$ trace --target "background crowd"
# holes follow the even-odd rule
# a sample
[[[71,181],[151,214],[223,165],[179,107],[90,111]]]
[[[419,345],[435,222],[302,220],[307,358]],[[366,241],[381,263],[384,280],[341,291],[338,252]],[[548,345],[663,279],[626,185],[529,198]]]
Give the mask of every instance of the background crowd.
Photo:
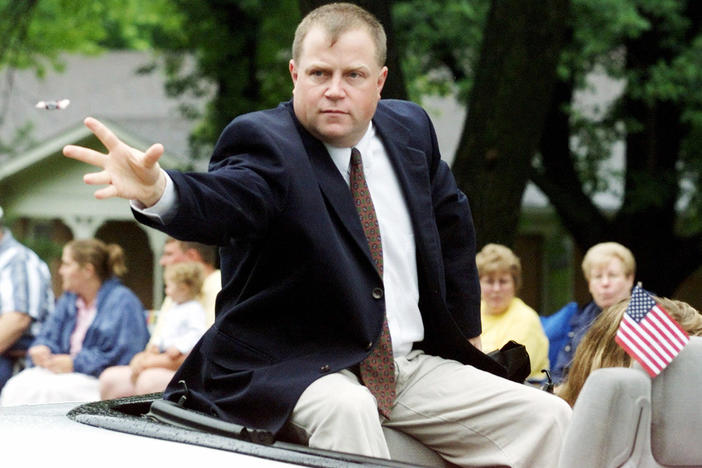
[[[216,248],[202,244],[167,238],[160,261],[164,274],[166,296],[160,310],[146,311],[140,301],[118,278],[127,271],[121,246],[94,239],[73,240],[64,246],[59,270],[64,294],[54,300],[48,266],[32,251],[13,238],[11,231],[2,225],[3,213],[0,209],[0,405],[108,399],[163,391],[179,366],[207,328],[214,322],[216,297],[221,287],[221,275],[217,267]],[[582,270],[592,296],[590,302],[583,304],[571,302],[550,315],[540,314],[518,297],[522,281],[521,260],[509,247],[497,244],[486,244],[476,257],[481,289],[482,349],[486,354],[498,350],[510,341],[524,345],[529,356],[531,367],[527,383],[541,383],[551,378],[557,393],[573,406],[589,374],[599,367],[631,367],[631,358],[613,341],[634,284],[636,263],[630,250],[614,241],[593,245],[582,260]],[[702,335],[702,315],[687,303],[665,298],[656,298],[690,335]]]
[[[49,267],[34,252],[14,239],[10,230],[2,224],[3,217],[0,209],[0,406],[69,401],[89,401],[163,391],[177,368],[214,319],[215,300],[221,284],[215,249],[210,246],[167,238],[159,264],[164,267],[166,297],[159,311],[147,311],[135,294],[119,280],[127,270],[124,252],[120,246],[92,238],[69,241],[64,247],[58,272],[63,292],[55,301]]]

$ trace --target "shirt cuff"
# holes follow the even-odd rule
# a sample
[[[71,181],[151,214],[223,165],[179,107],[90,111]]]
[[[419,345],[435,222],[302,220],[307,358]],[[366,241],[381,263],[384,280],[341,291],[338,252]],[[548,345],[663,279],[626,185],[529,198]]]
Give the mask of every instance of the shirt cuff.
[[[168,173],[161,169],[166,178],[166,184],[164,192],[159,200],[155,204],[150,207],[145,207],[139,200],[130,200],[130,207],[137,212],[162,224],[165,224],[174,217],[178,204],[177,194],[172,180]]]

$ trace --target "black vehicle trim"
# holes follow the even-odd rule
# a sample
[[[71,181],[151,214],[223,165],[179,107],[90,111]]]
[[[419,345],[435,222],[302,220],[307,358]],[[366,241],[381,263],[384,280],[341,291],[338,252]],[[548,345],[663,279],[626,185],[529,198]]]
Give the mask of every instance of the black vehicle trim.
[[[156,420],[150,413],[153,401],[163,401],[160,393],[87,403],[78,406],[67,413],[67,417],[79,423],[130,434],[218,449],[251,456],[311,467],[337,468],[358,467],[388,467],[403,468],[418,466],[402,462],[331,451],[315,449],[297,444],[267,439],[242,440],[241,435],[244,430],[244,439],[250,436],[251,431],[236,425],[218,421],[216,430],[212,431],[207,424],[185,425],[181,419],[180,424],[168,423]],[[204,421],[201,417],[215,419],[205,415],[197,414],[194,419],[200,422]],[[157,403],[157,411],[164,406]]]

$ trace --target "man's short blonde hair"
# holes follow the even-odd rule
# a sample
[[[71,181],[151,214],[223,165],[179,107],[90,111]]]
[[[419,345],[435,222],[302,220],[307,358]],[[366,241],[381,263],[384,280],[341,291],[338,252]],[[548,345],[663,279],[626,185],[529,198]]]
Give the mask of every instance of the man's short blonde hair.
[[[520,289],[522,282],[522,271],[520,259],[508,247],[499,244],[489,243],[484,246],[476,256],[476,261],[479,277],[489,274],[509,272],[513,279],[516,292]]]
[[[297,63],[302,53],[302,48],[305,37],[314,26],[321,26],[328,34],[333,45],[342,34],[351,30],[362,28],[368,32],[375,45],[375,55],[379,67],[385,66],[387,51],[386,34],[382,25],[371,13],[356,5],[349,3],[332,3],[318,7],[307,14],[299,24],[296,30],[292,47],[292,58]]]
[[[624,272],[626,276],[635,276],[636,263],[633,254],[629,249],[618,243],[614,242],[605,242],[594,245],[590,248],[585,255],[582,262],[582,271],[587,281],[590,281],[590,274],[593,267],[607,263],[612,259],[616,258],[620,260],[624,267]]]

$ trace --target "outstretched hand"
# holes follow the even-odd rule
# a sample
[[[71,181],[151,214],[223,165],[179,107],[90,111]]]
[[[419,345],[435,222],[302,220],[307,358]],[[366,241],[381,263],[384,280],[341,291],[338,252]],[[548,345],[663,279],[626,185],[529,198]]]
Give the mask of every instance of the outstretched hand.
[[[146,152],[142,152],[125,144],[116,135],[100,122],[93,118],[89,117],[83,122],[103,144],[107,150],[107,154],[84,147],[68,145],[63,148],[63,155],[103,169],[102,171],[86,174],[83,179],[86,184],[93,185],[108,185],[95,191],[95,197],[99,199],[117,197],[133,200],[137,200],[147,207],[151,206],[159,200],[165,190],[166,178],[160,169],[158,162],[164,151],[162,144],[153,144]]]

